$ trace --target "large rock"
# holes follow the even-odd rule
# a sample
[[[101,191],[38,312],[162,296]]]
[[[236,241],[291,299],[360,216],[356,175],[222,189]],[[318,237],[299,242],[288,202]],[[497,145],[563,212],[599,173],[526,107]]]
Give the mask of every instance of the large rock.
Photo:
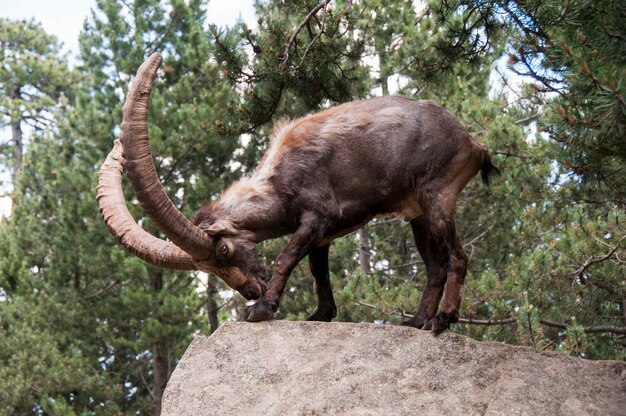
[[[495,343],[478,342],[466,337],[449,333],[436,336],[429,332],[406,327],[366,324],[273,321],[260,323],[227,323],[210,337],[198,336],[188,348],[169,381],[163,400],[163,415],[480,415],[626,415],[626,363],[615,361],[589,361],[555,353],[539,352],[531,349]]]

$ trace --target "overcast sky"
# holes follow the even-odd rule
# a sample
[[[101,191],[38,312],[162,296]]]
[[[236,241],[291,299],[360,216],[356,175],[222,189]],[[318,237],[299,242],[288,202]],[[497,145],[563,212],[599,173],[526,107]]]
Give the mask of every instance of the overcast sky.
[[[95,6],[95,0],[0,0],[0,16],[14,20],[32,18],[41,23],[45,31],[56,36],[63,43],[65,52],[70,52],[72,58],[76,58],[78,51],[78,37],[85,20],[90,14],[91,9]],[[208,5],[207,11],[208,21],[221,26],[232,25],[240,18],[254,27],[255,16],[254,18],[253,0],[211,0]],[[10,201],[8,197],[0,198],[0,217],[8,215],[10,211]],[[0,132],[0,138],[5,139],[9,131]],[[2,180],[6,181],[7,177],[3,174]],[[0,195],[4,190],[0,185]]]
[[[95,0],[0,0],[0,16],[12,19],[33,18],[41,23],[46,31],[57,36],[63,43],[67,51],[78,52],[78,36],[82,28],[85,18],[90,15],[90,11],[95,5]],[[253,24],[254,20],[253,0],[210,0],[208,6],[208,21],[222,26],[231,25],[240,17],[249,24]]]

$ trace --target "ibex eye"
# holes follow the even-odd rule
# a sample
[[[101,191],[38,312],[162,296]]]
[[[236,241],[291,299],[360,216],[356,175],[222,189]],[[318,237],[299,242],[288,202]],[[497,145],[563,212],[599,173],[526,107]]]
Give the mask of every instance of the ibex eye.
[[[229,252],[229,249],[227,245],[226,244],[222,244],[220,247],[220,252],[223,256],[227,256]]]

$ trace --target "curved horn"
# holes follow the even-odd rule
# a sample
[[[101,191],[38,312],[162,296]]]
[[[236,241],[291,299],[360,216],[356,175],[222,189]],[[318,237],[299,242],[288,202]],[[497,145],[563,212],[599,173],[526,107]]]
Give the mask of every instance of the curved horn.
[[[140,66],[134,79],[123,108],[123,119],[120,139],[123,146],[124,158],[124,166],[137,197],[145,211],[163,233],[175,244],[197,260],[204,259],[211,244],[210,238],[201,230],[190,222],[173,204],[163,189],[156,172],[149,147],[148,126],[147,122],[149,97],[157,71],[162,61],[160,53],[154,53]]]
[[[101,213],[107,226],[125,248],[143,260],[157,266],[183,270],[195,270],[191,256],[172,243],[156,238],[141,228],[135,221],[126,206],[121,181],[123,167],[122,146],[119,140],[115,140],[113,148],[103,164],[99,173],[99,184],[97,188],[97,199]]]

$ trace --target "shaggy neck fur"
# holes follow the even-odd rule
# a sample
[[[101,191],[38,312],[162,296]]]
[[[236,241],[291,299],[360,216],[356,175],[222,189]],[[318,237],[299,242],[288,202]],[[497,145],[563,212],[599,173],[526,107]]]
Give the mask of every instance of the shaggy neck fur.
[[[231,222],[235,228],[248,230],[259,235],[260,241],[271,237],[264,236],[270,230],[278,228],[280,221],[276,214],[283,211],[280,206],[280,201],[271,185],[265,180],[254,175],[233,183],[216,202],[212,204],[211,209],[214,218]]]
[[[201,210],[209,221],[224,220],[231,222],[235,228],[248,230],[254,233],[257,241],[278,237],[292,231],[284,228],[286,208],[281,197],[270,182],[270,178],[275,174],[275,169],[280,160],[285,147],[285,142],[290,136],[289,132],[294,124],[290,122],[279,122],[270,137],[270,145],[266,153],[252,175],[245,177],[234,183],[226,190],[218,200]]]

